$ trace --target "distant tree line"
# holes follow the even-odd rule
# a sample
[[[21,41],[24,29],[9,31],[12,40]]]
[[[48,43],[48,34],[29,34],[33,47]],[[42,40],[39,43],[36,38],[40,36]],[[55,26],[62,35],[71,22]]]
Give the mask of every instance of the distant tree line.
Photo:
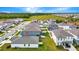
[[[0,19],[4,19],[13,18],[28,18],[32,15],[28,14],[22,13],[10,13],[8,14],[0,14]]]

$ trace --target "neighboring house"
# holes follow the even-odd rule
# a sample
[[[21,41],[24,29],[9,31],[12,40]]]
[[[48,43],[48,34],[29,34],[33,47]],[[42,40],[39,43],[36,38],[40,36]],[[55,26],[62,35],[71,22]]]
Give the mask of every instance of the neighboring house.
[[[48,28],[48,30],[53,30],[58,29],[58,24],[57,26],[56,20],[52,19],[48,19],[50,20],[47,20]]]
[[[26,35],[33,36],[40,36],[41,32],[41,29],[38,23],[34,22],[31,23],[25,27],[23,31],[21,33],[24,37],[25,35],[28,36]]]
[[[76,29],[72,30],[67,31],[74,36],[74,39],[77,45],[79,45],[79,29]]]
[[[7,29],[12,26],[12,23],[5,23],[6,25],[5,24],[4,29]]]
[[[8,23],[17,24],[23,21],[23,19],[17,18],[15,19],[10,19],[6,21],[4,21],[4,23]]]
[[[48,28],[49,30],[53,30],[58,29],[58,24],[57,26],[56,20],[52,20],[52,19],[48,21],[49,27]]]
[[[52,33],[52,37],[54,41],[56,44],[56,46],[61,45],[65,46],[63,45],[68,44],[73,44],[73,36],[69,33],[64,30],[58,29],[57,30],[53,30]]]
[[[14,24],[14,23],[13,19],[5,21],[2,23],[10,23]]]
[[[76,26],[71,24],[64,23],[60,23],[59,22],[58,27],[60,27],[66,30],[69,29],[69,30],[74,29],[76,29]]]
[[[50,26],[49,24],[48,30],[53,30],[58,29],[58,25],[56,24],[51,24]]]
[[[9,28],[12,24],[10,23],[3,23],[1,24],[0,25],[0,31],[2,31]]]
[[[16,24],[17,24],[23,21],[23,19],[17,18],[18,19],[13,19],[15,25]]]
[[[21,18],[17,18],[16,20],[21,21],[19,22],[25,21]]]
[[[43,22],[43,26],[46,27],[50,26],[49,25],[47,20],[44,20]]]
[[[49,27],[49,25],[54,24],[56,24],[56,20],[50,19],[49,20],[45,20],[41,21],[43,20],[37,22],[41,25],[43,25],[43,27]]]
[[[56,24],[56,20],[52,19],[48,19],[50,20],[47,20],[48,24],[54,24],[52,23]]]
[[[16,38],[11,39],[13,40],[11,44],[11,47],[14,48],[38,48],[39,44],[39,37],[37,36],[22,36],[24,37]]]
[[[3,29],[3,25],[1,23],[0,25],[0,31],[4,30]]]
[[[33,22],[31,23],[26,26],[25,26],[24,30],[19,34],[22,35],[18,38],[12,38],[11,41],[12,39],[11,47],[14,48],[38,48],[39,44],[39,39],[41,34],[41,30],[39,24],[37,22]]]

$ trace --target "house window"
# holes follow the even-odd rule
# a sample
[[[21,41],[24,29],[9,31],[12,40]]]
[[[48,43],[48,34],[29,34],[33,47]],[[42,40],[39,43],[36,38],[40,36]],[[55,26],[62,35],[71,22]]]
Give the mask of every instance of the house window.
[[[26,46],[26,44],[23,45]]]
[[[27,45],[30,46],[30,44]]]
[[[59,38],[58,39],[59,41]]]
[[[58,38],[58,40],[62,40],[62,38]]]
[[[62,38],[61,39],[62,41]]]
[[[59,38],[59,40],[62,40],[62,38]]]

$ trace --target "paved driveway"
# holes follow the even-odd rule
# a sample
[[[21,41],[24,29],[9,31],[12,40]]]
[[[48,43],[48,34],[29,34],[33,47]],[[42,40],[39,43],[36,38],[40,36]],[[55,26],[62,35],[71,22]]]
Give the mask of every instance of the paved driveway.
[[[64,46],[63,45],[64,49],[66,49],[70,51],[77,51],[75,47],[71,44],[69,45],[72,47],[68,48]]]
[[[68,51],[77,51],[75,47],[71,44],[70,46],[72,47],[68,49],[70,50]]]

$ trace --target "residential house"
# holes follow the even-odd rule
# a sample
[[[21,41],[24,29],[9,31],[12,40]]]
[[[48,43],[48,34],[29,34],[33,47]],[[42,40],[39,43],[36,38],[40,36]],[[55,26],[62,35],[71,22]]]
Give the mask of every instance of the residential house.
[[[49,27],[48,28],[49,30],[53,30],[58,29],[58,24],[57,26],[56,20],[50,20],[48,21]]]
[[[29,25],[25,26],[24,30],[20,33],[24,36],[27,35],[33,36],[37,35],[38,37],[41,33],[41,30],[39,24],[35,22],[30,23]]]
[[[39,44],[39,37],[37,36],[24,36],[20,38],[15,38],[11,39],[13,40],[11,44],[11,47],[14,48],[38,48]],[[15,39],[16,39],[16,40],[15,41]]]
[[[3,27],[2,23],[1,25],[0,23],[0,31],[2,31]]]
[[[13,19],[15,25],[16,24],[17,24],[23,21],[23,19],[19,18],[15,19]]]
[[[77,45],[79,45],[79,29],[76,29],[72,30],[67,31],[74,36],[74,40]]]
[[[26,26],[25,26],[24,30],[19,34],[22,35],[18,38],[16,38],[12,39],[11,47],[14,48],[18,48],[16,47],[21,48],[38,48],[39,44],[39,40],[41,32],[41,30],[38,24],[39,23],[33,22],[29,24]]]
[[[0,25],[0,31],[2,31],[7,29],[13,24],[9,23],[3,23],[1,24]]]
[[[47,20],[48,24],[52,24],[52,23],[56,24],[56,20],[54,19],[51,19]]]
[[[58,29],[54,30],[52,32],[52,37],[54,41],[56,44],[56,46],[63,45],[63,46],[67,44],[73,44],[73,36],[71,34],[64,30]]]
[[[10,19],[6,21],[4,21],[4,23],[8,23],[17,24],[23,21],[23,19],[17,18],[15,19]]]
[[[64,23],[60,23],[59,22],[58,27],[62,28],[66,30],[76,29],[76,26],[71,24]]]
[[[58,29],[58,25],[56,24],[51,24],[50,26],[49,24],[48,30],[51,30],[49,31],[53,30]]]
[[[21,22],[24,20],[21,18],[19,18],[15,19]]]

